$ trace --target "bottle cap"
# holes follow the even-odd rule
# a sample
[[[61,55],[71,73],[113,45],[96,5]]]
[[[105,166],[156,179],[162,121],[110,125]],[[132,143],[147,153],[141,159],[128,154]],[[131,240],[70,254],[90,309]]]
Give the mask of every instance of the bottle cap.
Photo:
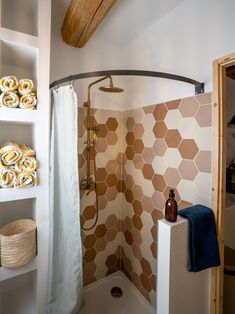
[[[169,196],[170,197],[175,197],[174,189],[170,189]]]

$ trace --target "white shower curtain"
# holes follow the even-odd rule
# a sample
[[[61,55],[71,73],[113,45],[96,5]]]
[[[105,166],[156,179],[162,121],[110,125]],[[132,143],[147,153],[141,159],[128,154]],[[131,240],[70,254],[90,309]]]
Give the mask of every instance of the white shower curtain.
[[[52,128],[51,143],[50,174],[50,253],[49,276],[49,291],[48,314],[73,314],[77,313],[82,303],[82,290],[83,286],[82,263],[82,250],[80,232],[79,184],[78,179],[77,144],[77,98],[76,94],[71,86],[64,86],[53,92]]]

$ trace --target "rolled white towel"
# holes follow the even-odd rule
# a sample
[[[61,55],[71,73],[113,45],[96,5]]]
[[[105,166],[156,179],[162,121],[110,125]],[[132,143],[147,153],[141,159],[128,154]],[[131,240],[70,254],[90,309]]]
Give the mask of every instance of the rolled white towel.
[[[15,165],[15,168],[18,173],[28,172],[35,171],[37,168],[37,162],[35,157],[28,156],[24,156],[19,163]]]
[[[23,109],[34,109],[36,107],[37,103],[36,95],[33,93],[28,93],[30,94],[26,94],[20,97],[19,103],[19,107]]]
[[[37,175],[36,171],[28,172],[24,171],[26,172],[19,173],[15,182],[15,187],[19,188],[23,188],[32,186],[36,186],[37,184]]]
[[[34,151],[30,146],[23,144],[25,145],[23,145],[20,147],[22,151],[25,156],[32,156],[32,157],[36,155],[35,149]]]
[[[5,76],[0,79],[0,89],[2,92],[9,91],[17,91],[18,87],[18,79],[14,76]]]
[[[10,168],[4,168],[6,169],[1,168],[0,173],[0,186],[3,188],[10,188],[14,187],[17,179],[17,172]]]
[[[18,91],[21,96],[35,92],[34,91],[34,84],[32,80],[28,79],[21,79],[19,82]]]
[[[4,91],[0,96],[0,107],[17,108],[19,104],[19,97],[15,92],[11,91]]]
[[[16,143],[10,142],[6,142],[0,150],[0,154],[1,162],[4,166],[13,166],[19,163],[23,157],[23,153],[20,147]]]

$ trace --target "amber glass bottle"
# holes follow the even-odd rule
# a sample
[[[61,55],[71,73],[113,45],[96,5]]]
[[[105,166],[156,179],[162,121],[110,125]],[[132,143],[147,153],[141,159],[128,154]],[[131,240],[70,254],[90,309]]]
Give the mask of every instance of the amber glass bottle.
[[[177,219],[178,206],[176,201],[175,198],[175,194],[173,189],[170,189],[169,198],[166,202],[165,209],[165,219],[170,222],[175,222]]]

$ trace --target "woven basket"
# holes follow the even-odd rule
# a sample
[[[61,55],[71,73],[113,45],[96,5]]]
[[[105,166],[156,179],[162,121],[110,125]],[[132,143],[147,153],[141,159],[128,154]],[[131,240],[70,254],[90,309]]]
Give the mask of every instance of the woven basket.
[[[34,221],[30,219],[21,219],[12,222],[8,224],[0,229],[1,258],[1,266],[9,268],[15,268],[24,265],[32,259],[36,254],[37,249],[36,240],[36,225]]]

